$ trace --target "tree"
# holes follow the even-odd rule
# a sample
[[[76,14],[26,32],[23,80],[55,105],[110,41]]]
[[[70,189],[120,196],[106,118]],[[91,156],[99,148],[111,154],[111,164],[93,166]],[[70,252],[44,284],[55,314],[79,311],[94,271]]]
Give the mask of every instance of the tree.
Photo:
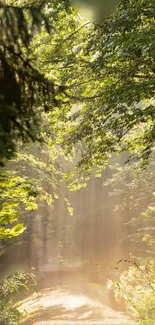
[[[66,114],[61,105],[61,97],[69,99],[69,95],[65,93],[67,87],[62,89],[60,84],[66,82],[68,75],[60,74],[57,79],[51,78],[48,71],[52,69],[53,62],[42,65],[38,57],[42,58],[39,52],[38,44],[44,43],[43,52],[45,52],[45,45],[51,44],[51,41],[57,42],[63,52],[58,52],[58,56],[67,53],[67,59],[75,60],[75,55],[69,59],[69,50],[67,47],[74,38],[77,46],[78,38],[76,36],[82,28],[81,21],[68,5],[67,3],[55,1],[52,4],[46,1],[39,3],[35,6],[23,2],[20,7],[9,0],[9,5],[1,3],[1,46],[2,58],[1,62],[2,70],[1,78],[4,86],[1,104],[1,113],[2,113],[1,126],[2,130],[1,135],[2,144],[1,142],[1,163],[5,162],[16,152],[16,162],[26,161],[26,166],[30,164],[34,175],[42,169],[47,169],[44,172],[44,178],[50,182],[51,173],[62,174],[54,160],[52,154],[55,156],[56,149],[51,150],[51,156],[48,162],[50,166],[41,162],[38,157],[37,165],[34,163],[37,155],[35,152],[35,157],[29,153],[21,154],[19,161],[18,150],[23,141],[28,143],[29,139],[43,141],[46,145],[44,144],[43,151],[49,152],[47,148],[47,144],[52,147],[59,142],[54,140],[62,135],[59,132],[62,125],[57,129],[59,116]],[[10,202],[7,187],[2,189],[1,193],[7,197],[5,203],[9,208],[9,204],[14,204],[14,190],[12,194]],[[17,220],[18,216],[18,211],[16,211],[24,194],[20,186],[21,196],[16,197],[16,205],[14,210],[15,216],[13,220]],[[56,55],[57,50],[54,44],[51,48],[51,60],[53,55]],[[43,126],[42,119],[46,121],[47,117],[52,120]],[[18,169],[14,182],[18,181],[20,178]],[[47,200],[51,201],[51,196],[44,192]],[[63,103],[66,111],[67,104],[71,108],[72,103]],[[64,47],[64,36],[69,41]],[[5,222],[11,223],[11,214]],[[21,179],[25,186],[29,183],[22,178]],[[1,214],[3,216],[4,207],[2,205]],[[63,29],[58,37],[58,30]],[[43,160],[43,155],[40,151],[40,155]],[[52,177],[53,187],[55,181]],[[9,182],[7,179],[7,185],[9,189]],[[8,233],[5,231],[6,239]],[[66,35],[67,31],[71,35]],[[2,177],[3,179],[3,173],[1,168]],[[33,179],[29,180],[32,184]],[[71,210],[68,203],[68,209]],[[66,15],[67,9],[69,13]],[[52,29],[52,33],[48,33]],[[82,33],[82,41],[84,37]],[[33,151],[37,151],[37,147]]]
[[[102,168],[107,161],[112,152],[116,152],[127,151],[137,159],[142,159],[145,163],[151,152],[154,145],[154,73],[155,66],[154,55],[154,1],[150,0],[128,1],[122,0],[119,5],[116,13],[112,16],[101,26],[96,26],[89,39],[84,51],[85,54],[91,53],[92,61],[90,59],[88,65],[91,72],[99,82],[93,83],[94,87],[92,92],[91,83],[87,85],[86,90],[90,97],[81,106],[77,114],[72,116],[73,123],[71,125],[63,143],[69,149],[69,142],[71,146],[78,143],[82,143],[82,154],[79,166],[86,170],[90,168],[95,164]]]
[[[121,274],[119,282],[115,282],[114,287],[115,285],[115,296],[118,301],[123,297],[128,311],[133,318],[137,321],[146,324],[153,324],[155,319],[154,315],[155,301],[155,286],[154,275],[155,277],[154,270],[154,260],[150,259],[146,259],[145,262],[138,259],[131,259],[128,261],[129,268]]]
[[[37,189],[36,187],[34,188],[32,183],[23,177],[17,176],[16,172],[1,169],[0,176],[0,247],[1,259],[3,254],[2,248],[8,244],[8,240],[14,239],[18,236],[23,233],[26,228],[22,221],[20,221],[21,216],[24,212],[29,211],[35,210],[37,207],[36,203]],[[21,315],[15,305],[14,294],[23,289],[28,289],[33,278],[32,274],[22,274],[16,273],[0,282],[0,324],[17,324],[17,321],[20,319]],[[1,277],[3,270],[3,258],[0,262],[1,262]]]
[[[0,163],[3,164],[5,159],[11,158],[16,148],[16,142],[20,139],[24,142],[31,140],[41,140],[38,130],[41,122],[40,112],[45,110],[46,111],[53,108],[56,104],[54,90],[54,84],[51,82],[49,83],[48,79],[36,69],[32,63],[30,56],[30,44],[33,37],[36,32],[45,28],[50,33],[51,29],[52,29],[48,18],[45,12],[47,1],[38,1],[38,4],[23,2],[20,6],[13,1],[9,1],[10,4],[0,3],[0,29],[0,79],[1,83],[0,104],[1,135],[0,142],[1,149],[0,158]],[[67,2],[59,2],[55,1],[55,11],[59,12],[63,7],[67,8]],[[55,13],[55,19],[57,14]]]
[[[113,283],[116,298],[118,300],[123,298],[129,312],[136,319],[147,324],[154,323],[155,291],[154,275],[155,251],[155,243],[154,239],[155,221],[154,217],[155,209],[155,198],[154,187],[155,189],[154,174],[155,167],[154,160],[154,150],[149,158],[149,162],[145,169],[141,170],[138,163],[133,161],[128,164],[120,163],[116,162],[116,157],[111,160],[111,177],[105,181],[104,186],[108,186],[110,196],[115,203],[114,210],[117,216],[123,215],[125,232],[122,237],[123,244],[127,244],[129,248],[130,257],[126,256],[125,264],[126,270],[119,275],[119,280]],[[119,265],[123,260],[117,262],[117,269],[120,274]]]
[[[1,131],[0,142],[1,151],[0,156],[0,164],[3,165],[7,160],[11,158],[22,142],[26,143],[30,141],[44,141],[45,128],[42,128],[42,113],[51,109],[57,105],[54,90],[54,83],[50,80],[42,73],[34,67],[34,63],[30,54],[30,48],[32,40],[37,33],[44,30],[49,34],[51,30],[51,23],[50,19],[56,18],[59,12],[68,8],[68,3],[55,1],[52,5],[52,16],[48,17],[50,10],[50,4],[45,1],[38,2],[37,5],[25,3],[23,2],[20,6],[12,1],[7,4],[0,2],[0,22],[1,26],[0,37],[0,79],[2,84],[0,98],[0,127]],[[24,230],[23,225],[18,225],[12,228],[7,227],[12,222],[17,221],[19,214],[18,208],[23,204],[28,205],[30,210],[30,203],[34,196],[32,195],[29,202],[29,194],[31,190],[31,183],[21,177],[8,174],[5,170],[0,169],[1,181],[1,238],[7,238],[18,234]],[[47,5],[49,5],[48,14],[46,14]],[[3,226],[6,225],[7,230]]]
[[[111,162],[111,177],[105,181],[104,186],[108,186],[110,195],[115,203],[114,208],[118,215],[124,215],[124,227],[126,230],[123,240],[130,244],[130,249],[133,254],[136,251],[138,255],[142,257],[147,256],[154,256],[155,249],[153,236],[155,227],[154,220],[154,203],[155,205],[154,189],[155,185],[154,180],[154,151],[150,157],[149,163],[145,169],[146,170],[141,171],[139,167],[137,162],[133,162],[129,164],[120,164],[115,162],[117,161],[113,159]],[[136,244],[136,250],[135,247],[135,242]]]
[[[10,243],[14,243],[14,238],[22,233],[28,225],[27,234],[28,241],[32,241],[32,233],[33,223],[31,219],[33,215],[30,211],[37,208],[37,204],[39,200],[38,190],[47,201],[52,201],[52,195],[49,194],[46,187],[52,175],[53,188],[54,188],[53,199],[56,195],[58,182],[55,178],[63,173],[58,169],[58,165],[54,160],[54,149],[49,153],[47,146],[40,148],[40,156],[38,159],[28,149],[28,153],[18,156],[18,149],[23,142],[27,143],[31,140],[45,140],[49,131],[50,137],[46,143],[49,141],[52,148],[55,128],[52,132],[42,127],[42,122],[41,118],[43,110],[46,113],[59,105],[56,96],[63,95],[61,87],[55,94],[55,84],[47,76],[47,72],[40,73],[34,66],[35,65],[30,48],[36,36],[34,28],[41,26],[40,30],[43,32],[46,29],[49,33],[47,21],[44,14],[40,10],[46,11],[46,6],[36,8],[28,5],[21,8],[17,6],[1,4],[1,20],[0,61],[1,67],[0,74],[0,78],[3,83],[3,88],[1,92],[0,114],[1,120],[1,165],[5,164],[5,169],[1,168],[0,172],[1,182],[0,195],[1,195],[0,218],[0,239],[2,248],[8,244],[8,239],[12,238]],[[17,274],[17,277],[9,278],[0,284],[2,293],[0,298],[1,306],[1,318],[0,322],[4,324],[12,324],[17,322],[19,314],[10,300],[10,293],[25,284],[26,275]],[[20,163],[22,166],[22,161],[26,161],[25,168],[26,170],[30,165],[33,170],[34,177],[43,174],[45,179],[42,182],[45,187],[44,191],[39,187],[33,185],[38,185],[37,182],[32,183],[33,179],[29,174],[29,181],[25,175],[20,176]],[[60,1],[55,1],[55,18],[62,9]],[[10,166],[6,166],[6,161],[12,157],[16,152],[16,162],[10,161]],[[49,161],[43,162],[43,158],[47,152],[46,158]],[[65,199],[67,207],[71,212],[71,208]],[[62,5],[66,8],[66,2],[62,1]],[[47,235],[47,224],[44,225],[45,230]],[[32,21],[32,30],[28,25]],[[12,173],[11,164],[15,166]],[[3,291],[8,292],[6,297]],[[51,8],[54,8],[53,2]],[[9,173],[7,167],[11,170]],[[25,225],[22,223],[26,220]],[[56,175],[52,174],[56,171]],[[47,2],[42,3],[47,5]],[[17,166],[17,159],[19,165]],[[42,24],[46,25],[45,28]],[[65,8],[63,14],[64,16]]]
[[[83,23],[81,19],[76,17],[68,3],[67,4],[69,12],[65,19],[64,13],[66,8],[62,2],[59,8],[57,1],[52,4],[46,4],[50,13],[57,9],[55,16],[49,19],[52,24],[53,47],[48,53],[48,59],[46,54],[37,61],[36,66],[40,68],[45,80],[45,84],[51,87],[50,96],[46,102],[50,102],[51,108],[44,108],[51,111],[51,118],[54,124],[55,119],[59,118],[59,130],[63,128],[64,134],[58,132],[58,141],[62,143],[68,152],[76,144],[82,143],[82,158],[79,165],[91,168],[95,164],[101,167],[108,159],[110,152],[128,150],[140,158],[147,159],[151,151],[151,146],[154,142],[154,129],[153,125],[154,117],[154,104],[153,100],[154,84],[154,43],[153,36],[154,4],[152,0],[126,1],[122,0],[115,14],[108,19],[101,27],[93,24]],[[43,30],[39,37],[33,38],[34,46],[40,42],[45,34]],[[37,54],[37,45],[36,50],[31,52],[33,64]],[[79,107],[73,115],[73,106],[76,102]],[[46,35],[46,45],[52,39]],[[39,121],[39,112],[35,115],[36,109],[33,115]],[[29,129],[29,120],[25,130],[26,135]],[[60,17],[63,17],[64,29],[60,21]],[[141,136],[139,132],[139,126],[143,126]],[[32,126],[36,125],[37,121],[32,121]],[[58,108],[59,115],[56,109],[52,111],[52,107]],[[127,138],[127,134],[133,133],[131,137]],[[63,39],[67,30],[68,36]],[[134,139],[136,146],[132,145]],[[72,40],[75,45],[70,45]],[[50,76],[51,66],[53,71]],[[66,27],[67,21],[70,25]],[[47,87],[45,93],[48,93]]]

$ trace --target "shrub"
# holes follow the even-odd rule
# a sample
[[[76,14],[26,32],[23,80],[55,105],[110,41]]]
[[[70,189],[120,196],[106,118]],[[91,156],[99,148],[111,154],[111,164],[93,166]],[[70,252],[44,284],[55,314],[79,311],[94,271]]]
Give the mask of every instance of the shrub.
[[[15,302],[17,299],[17,294],[18,294],[23,290],[29,290],[29,288],[35,285],[34,276],[33,274],[26,274],[17,272],[12,275],[8,277],[4,280],[0,282],[0,325],[16,325],[18,320],[20,319],[22,315],[21,314],[18,310],[17,305],[16,307]]]
[[[127,261],[132,263],[130,267],[125,271],[121,274],[119,282],[115,282],[115,295],[118,302],[122,297],[125,301],[127,309],[132,316],[138,321],[145,324],[155,324],[155,260],[150,258],[146,259],[140,263],[140,261]]]

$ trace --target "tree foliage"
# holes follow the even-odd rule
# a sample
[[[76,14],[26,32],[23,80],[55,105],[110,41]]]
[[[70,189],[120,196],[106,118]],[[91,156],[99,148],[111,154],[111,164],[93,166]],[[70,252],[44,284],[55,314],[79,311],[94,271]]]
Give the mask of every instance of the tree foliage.
[[[90,87],[91,81],[86,88],[89,96],[93,94],[94,97],[84,103],[76,116],[74,114],[74,122],[77,122],[69,128],[68,137],[65,138],[65,142],[73,144],[80,142],[83,146],[82,157],[80,164],[91,167],[95,164],[101,166],[106,162],[111,152],[118,152],[127,150],[137,158],[142,158],[146,161],[154,145],[154,45],[154,16],[155,8],[154,1],[150,0],[142,0],[136,1],[121,1],[115,14],[108,19],[102,26],[96,26],[91,34],[91,36],[85,44],[85,53],[90,54],[94,59],[88,63],[89,71],[94,74],[99,83],[93,83],[94,89]],[[87,70],[84,70],[85,75]]]
[[[47,5],[47,1],[39,1],[36,3],[18,2],[14,4],[14,1],[9,1],[7,5],[1,1],[0,6],[0,78],[1,83],[0,104],[1,135],[0,142],[1,149],[0,160],[3,165],[3,160],[11,158],[16,148],[16,142],[20,139],[25,142],[31,140],[41,140],[38,130],[41,123],[40,110],[48,110],[52,108],[54,104],[54,100],[55,96],[53,83],[48,81],[48,80],[40,71],[36,69],[31,60],[30,53],[30,44],[33,37],[36,33],[44,29],[49,33],[52,32],[52,27],[46,14],[45,9]],[[63,7],[67,8],[67,2],[65,4],[62,0],[60,3],[55,2],[54,10],[57,12]],[[55,19],[57,13],[53,12]]]
[[[30,181],[28,181],[22,177],[16,176],[17,175],[8,171],[3,171],[0,175],[0,184],[1,182],[0,189],[0,239],[5,239],[17,236],[26,229],[22,223],[18,223],[18,219],[23,209],[28,210],[33,210],[37,208],[36,202],[37,190]]]
[[[154,2],[150,0],[128,1],[122,0],[115,13],[100,26],[83,21],[70,6],[69,1],[65,6],[63,1],[58,4],[57,0],[52,3],[42,2],[42,6],[35,7],[34,11],[41,8],[48,17],[53,32],[48,35],[43,27],[37,37],[28,37],[31,41],[30,61],[32,70],[40,71],[38,77],[46,85],[43,92],[47,94],[50,87],[50,95],[47,100],[43,100],[47,110],[51,110],[51,120],[58,130],[58,141],[63,143],[67,153],[76,144],[82,143],[81,164],[91,168],[95,164],[101,167],[112,152],[117,151],[128,150],[137,157],[147,159],[150,153],[153,142],[154,100],[153,102],[154,86]],[[24,128],[25,134],[35,132],[34,127],[38,122],[33,120],[34,116],[40,120],[40,116],[36,113],[37,109],[30,115],[32,119],[28,118]],[[23,48],[27,46],[21,34],[17,40],[23,43]],[[15,14],[27,9],[26,5],[21,9],[15,8]],[[15,76],[15,84],[21,77],[17,70]],[[31,91],[27,91],[29,101],[33,98]],[[33,8],[28,6],[28,11],[33,17]],[[139,128],[142,124],[143,128],[141,135],[139,135]],[[35,101],[37,97],[37,90],[41,89],[36,85]],[[43,16],[39,16],[35,15],[40,23]],[[42,95],[36,103],[42,102]],[[28,74],[24,69],[23,78]],[[72,108],[76,103],[76,113]],[[35,20],[29,18],[34,26]],[[30,106],[32,111],[32,105],[26,105],[27,110]],[[23,14],[19,13],[19,22]],[[47,19],[42,23],[47,26]],[[59,125],[54,123],[59,119]],[[27,98],[24,93],[23,99]],[[6,22],[10,20],[9,15]],[[20,124],[25,123],[23,119]]]
[[[21,291],[25,290],[29,290],[30,286],[35,286],[34,276],[31,274],[24,274],[16,272],[13,275],[8,277],[4,280],[0,282],[0,324],[3,325],[16,325],[17,323],[20,319],[22,315],[19,311],[17,306],[15,306],[15,296]]]
[[[70,7],[70,1],[39,1],[35,4],[27,1],[6,4],[0,3],[0,79],[2,86],[0,92],[0,144],[1,148],[0,159],[1,165],[11,158],[16,150],[16,157],[8,166],[15,171],[12,175],[2,168],[0,176],[1,183],[0,190],[0,239],[4,241],[23,232],[24,226],[18,221],[27,218],[26,212],[37,208],[36,199],[48,201],[49,206],[59,194],[59,182],[72,179],[71,189],[77,189],[88,180],[90,171],[99,168],[99,172],[108,162],[113,152],[118,153],[128,151],[129,155],[146,163],[154,147],[154,100],[155,44],[154,40],[155,24],[155,5],[153,0],[122,0],[113,16],[109,17],[102,26],[87,22]],[[121,168],[115,165],[117,171],[109,183],[113,195],[122,194],[122,205],[116,207],[119,211],[128,211],[129,220],[133,211],[131,222],[136,226],[136,237],[151,246],[151,254],[155,253],[152,235],[154,228],[154,163],[152,159],[149,166],[140,179],[135,177],[137,165],[135,161],[131,165],[126,165]],[[150,302],[154,304],[151,287],[143,281],[139,287],[129,284],[129,296],[135,288],[137,297],[141,298],[141,302],[146,303],[146,297],[150,297]],[[60,155],[74,158],[76,162],[76,169],[69,171],[71,164],[67,165],[68,175],[64,174],[57,162]],[[126,283],[137,276],[139,282],[141,270],[133,267],[120,279]],[[20,145],[31,140],[43,141],[45,145],[26,148],[22,151]],[[152,308],[149,302],[142,316],[146,320],[149,312],[152,318]],[[149,259],[149,276],[153,278],[152,263]],[[83,173],[77,176],[77,171],[86,172],[86,178]],[[66,200],[66,205],[71,212],[71,208]],[[115,186],[118,180],[121,186]],[[135,296],[130,298],[135,303]]]
[[[155,249],[154,235],[155,225],[154,219],[155,205],[155,196],[154,189],[155,185],[154,180],[154,152],[150,155],[149,163],[144,170],[140,169],[138,162],[133,162],[129,164],[125,164],[116,163],[115,159],[111,160],[111,177],[106,180],[104,184],[105,188],[107,185],[109,189],[109,195],[112,196],[115,202],[114,208],[118,215],[119,214],[124,215],[126,222],[126,226],[125,224],[126,231],[130,229],[129,234],[125,233],[124,240],[138,244],[139,243],[143,244],[143,249],[145,246],[145,251],[139,252],[139,248],[137,246],[137,253],[144,256],[144,254],[149,255],[154,255]]]
[[[149,159],[148,165],[142,171],[137,161],[129,164],[123,164],[116,163],[116,158],[111,161],[111,177],[105,181],[104,186],[108,186],[109,190],[109,194],[113,199],[115,203],[114,208],[116,215],[124,216],[125,222],[125,233],[122,239],[130,248],[130,252],[136,255],[128,261],[129,263],[126,271],[122,272],[120,276],[119,281],[114,284],[116,299],[123,299],[126,303],[127,309],[132,316],[139,321],[145,324],[150,324],[154,323],[155,293],[154,272],[155,243],[154,238],[155,222],[154,215],[155,211],[154,178],[154,150]]]
[[[125,301],[128,312],[133,316],[135,320],[143,324],[153,324],[155,319],[154,317],[155,301],[155,293],[154,270],[154,259],[148,259],[141,261],[140,259],[136,260],[132,259],[128,261],[130,265],[128,269],[121,274],[120,278],[120,282],[115,282],[114,287],[115,285],[115,294],[118,301],[123,297]]]

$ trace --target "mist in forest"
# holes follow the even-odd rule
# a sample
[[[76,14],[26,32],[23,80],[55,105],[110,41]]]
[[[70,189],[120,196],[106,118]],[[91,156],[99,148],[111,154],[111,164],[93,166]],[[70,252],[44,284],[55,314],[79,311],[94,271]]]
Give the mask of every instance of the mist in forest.
[[[0,100],[0,302],[0,325],[54,324],[56,320],[71,321],[91,321],[104,320],[104,324],[120,324],[122,320],[126,325],[130,317],[138,324],[155,324],[155,177],[155,128],[154,71],[155,27],[152,23],[154,19],[154,0],[79,0],[43,1],[7,0],[0,3],[1,46],[0,51],[0,77],[1,81]]]
[[[15,239],[10,240],[10,244],[7,248],[7,254],[2,257],[3,261],[4,272],[6,275],[6,266],[8,273],[18,270],[21,271],[32,270],[38,274],[51,273],[59,278],[70,272],[72,275],[76,273],[82,274],[92,281],[106,282],[108,278],[113,278],[116,274],[115,269],[118,260],[128,257],[129,250],[128,243],[125,239],[127,232],[131,230],[123,224],[127,221],[124,213],[122,215],[115,210],[115,205],[121,201],[121,196],[117,199],[110,195],[110,188],[103,186],[106,179],[112,176],[110,168],[108,166],[100,178],[92,176],[88,182],[87,187],[76,191],[69,191],[63,182],[60,185],[60,197],[54,200],[53,208],[40,201],[38,210],[34,212],[28,212],[26,230],[22,235]],[[16,257],[12,261],[12,254]],[[70,209],[73,209],[72,214]],[[68,203],[70,208],[68,210]],[[11,245],[15,242],[15,245]]]
[[[133,226],[130,222],[131,218],[133,212],[126,209],[122,211],[116,207],[122,204],[122,196],[121,192],[122,184],[117,181],[114,187],[114,193],[118,191],[119,195],[112,195],[113,190],[110,184],[106,180],[111,180],[114,176],[109,164],[102,173],[101,177],[96,177],[91,175],[86,187],[75,191],[70,191],[64,181],[59,183],[59,197],[55,197],[51,206],[44,201],[38,201],[38,209],[35,211],[27,211],[25,219],[26,230],[16,238],[10,239],[6,246],[2,247],[2,254],[0,258],[1,268],[1,279],[17,271],[24,272],[31,272],[35,274],[37,283],[37,290],[44,290],[45,288],[71,286],[71,293],[78,291],[78,294],[87,296],[95,301],[108,306],[114,310],[125,310],[124,302],[117,302],[114,296],[114,290],[111,286],[112,280],[117,280],[122,272],[127,269],[128,265],[124,264],[117,264],[121,260],[128,260],[130,253],[135,254],[143,250],[144,243],[136,244],[129,239],[134,232]],[[115,166],[118,162],[122,167],[127,159],[125,153],[121,156],[112,158]],[[68,163],[60,156],[58,160],[61,168],[68,171]],[[53,190],[52,184],[46,187],[45,174],[43,180],[46,189],[52,194]],[[25,166],[25,161],[22,170],[28,175],[34,172]],[[38,149],[34,145],[31,150],[37,155]]]

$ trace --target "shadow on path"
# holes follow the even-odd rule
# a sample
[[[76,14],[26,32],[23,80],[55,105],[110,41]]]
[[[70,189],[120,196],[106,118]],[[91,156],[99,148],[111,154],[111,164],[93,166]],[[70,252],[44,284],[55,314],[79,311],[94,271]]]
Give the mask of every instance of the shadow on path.
[[[34,294],[30,297],[24,300],[20,305],[19,310],[22,311],[26,311],[28,318],[20,324],[23,325],[40,325],[42,321],[44,325],[45,323],[49,324],[49,321],[55,321],[59,320],[66,321],[75,321],[100,320],[104,319],[115,320],[115,325],[118,319],[118,324],[123,320],[130,320],[124,314],[111,308],[105,303],[104,298],[102,304],[101,302],[102,300],[100,296],[98,300],[95,294],[93,298],[93,293],[89,294],[87,290],[85,291],[83,286],[74,287],[73,285],[69,286],[65,285],[60,287],[50,288],[41,291],[40,295]]]

